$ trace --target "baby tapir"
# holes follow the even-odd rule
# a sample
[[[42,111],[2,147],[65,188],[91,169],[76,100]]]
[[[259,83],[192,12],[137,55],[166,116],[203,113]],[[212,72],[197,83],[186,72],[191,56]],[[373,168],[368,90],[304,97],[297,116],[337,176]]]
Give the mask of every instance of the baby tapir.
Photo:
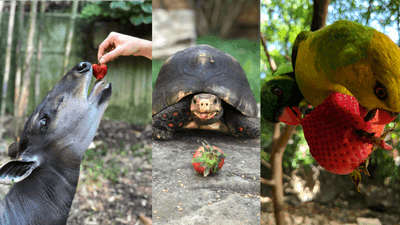
[[[104,81],[97,81],[89,95],[87,95],[92,75],[92,64],[82,61],[66,74],[43,99],[26,122],[19,141],[10,146],[16,153],[16,158],[2,165],[0,169],[0,183],[8,183],[15,182],[8,193],[1,202],[0,209],[0,224],[66,224],[78,182],[81,161],[84,153],[93,139],[97,130],[102,116],[109,102],[111,95],[111,84],[104,85]]]

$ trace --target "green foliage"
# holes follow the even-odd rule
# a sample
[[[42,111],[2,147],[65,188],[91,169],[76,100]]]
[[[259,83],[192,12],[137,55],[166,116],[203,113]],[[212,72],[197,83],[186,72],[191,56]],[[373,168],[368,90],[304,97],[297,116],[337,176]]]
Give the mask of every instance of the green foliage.
[[[348,20],[361,23],[365,25],[379,24],[379,26],[384,27],[392,26],[393,27],[397,26],[399,19],[399,1],[378,0],[376,1],[346,1],[332,0],[330,5],[331,9],[328,19],[329,23],[339,20]]]
[[[312,15],[312,1],[300,0],[291,0],[287,1],[273,0],[261,0],[261,15],[262,19],[261,24],[261,31],[264,35],[266,39],[266,44],[270,54],[279,68],[279,65],[289,62],[286,58],[291,56],[291,48],[297,36],[301,31],[310,29],[309,27],[311,23]],[[272,74],[264,49],[262,46],[260,50],[261,60],[261,71],[268,76]]]
[[[141,24],[150,24],[152,21],[152,2],[138,1],[99,1],[95,2],[88,3],[84,6],[81,12],[80,17],[81,18],[89,20],[90,22],[95,20],[99,18],[107,20],[119,20],[123,25],[129,22],[134,25],[137,26]]]
[[[117,182],[117,180],[120,175],[121,171],[120,162],[116,155],[116,154],[121,155],[122,151],[118,150],[118,149],[114,152],[112,157],[105,163],[104,159],[107,154],[108,146],[104,143],[98,147],[94,149],[87,149],[83,157],[81,168],[82,170],[86,170],[89,174],[91,180],[98,181],[101,175],[104,179],[109,179],[114,182]],[[122,172],[126,173],[126,169]]]
[[[314,159],[311,155],[306,141],[301,126],[297,126],[296,129],[284,152],[282,163],[284,168],[289,170],[298,169],[301,165],[307,171],[313,165],[318,165]],[[261,144],[263,151],[261,151],[261,158],[269,162],[271,154],[272,137],[273,129],[273,124],[262,120],[262,124],[261,129],[262,129],[261,138]],[[282,131],[283,129],[283,124],[280,123]]]

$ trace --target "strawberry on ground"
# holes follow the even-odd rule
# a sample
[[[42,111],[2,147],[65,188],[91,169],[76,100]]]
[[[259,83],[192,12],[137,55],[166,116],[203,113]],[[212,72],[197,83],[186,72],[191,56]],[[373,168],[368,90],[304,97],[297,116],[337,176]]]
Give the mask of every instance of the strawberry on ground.
[[[107,72],[107,66],[104,64],[99,65],[97,64],[93,64],[92,66],[93,70],[93,74],[97,80],[101,80],[102,79],[106,76]]]
[[[204,177],[211,173],[215,173],[221,169],[224,163],[226,156],[227,155],[222,152],[222,150],[214,146],[211,146],[207,141],[203,142],[201,147],[197,149],[197,150],[194,155],[192,161],[193,166],[196,171],[204,175]]]
[[[377,146],[390,151],[392,147],[383,141],[380,137],[385,125],[376,125],[369,122],[365,122],[360,115],[360,109],[359,104],[356,99],[352,96],[334,92],[321,104],[312,112],[304,117],[301,123],[303,128],[305,137],[310,148],[310,152],[316,161],[327,170],[336,174],[348,174],[355,170],[360,166],[363,166],[371,153],[373,146]]]

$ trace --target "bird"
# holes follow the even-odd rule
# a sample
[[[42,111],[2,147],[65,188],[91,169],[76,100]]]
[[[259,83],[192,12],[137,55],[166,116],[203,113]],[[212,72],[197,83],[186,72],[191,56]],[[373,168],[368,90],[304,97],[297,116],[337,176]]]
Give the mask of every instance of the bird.
[[[292,125],[299,125],[301,120],[301,116],[302,114],[299,108],[300,103],[304,98],[302,94],[299,89],[295,79],[295,75],[291,64],[285,64],[277,69],[273,74],[273,78],[267,81],[263,86],[261,92],[261,114],[264,119],[269,122],[274,123],[283,122]]]
[[[360,104],[361,114],[365,121],[371,120],[378,113],[379,118],[376,124],[386,124],[392,121],[400,113],[400,49],[389,37],[373,28],[349,21],[340,20],[322,29],[313,32],[309,31],[303,31],[299,33],[292,47],[292,63],[296,81],[299,88],[305,99],[315,107],[322,103],[333,91],[354,96]]]

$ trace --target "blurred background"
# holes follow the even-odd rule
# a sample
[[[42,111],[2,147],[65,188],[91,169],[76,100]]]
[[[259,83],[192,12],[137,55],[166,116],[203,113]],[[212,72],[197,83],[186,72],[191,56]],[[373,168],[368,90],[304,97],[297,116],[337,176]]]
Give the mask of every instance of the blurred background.
[[[97,63],[98,47],[111,31],[151,40],[152,36],[152,1],[103,1],[99,2],[85,1],[46,1],[36,2],[28,1],[8,2],[0,1],[0,33],[1,37],[0,74],[0,87],[2,95],[0,102],[0,152],[1,164],[8,160],[7,149],[9,145],[20,133],[26,119],[42,99],[63,76],[70,69],[82,61]],[[94,140],[85,154],[81,166],[80,181],[67,224],[136,224],[142,218],[151,216],[151,65],[152,61],[144,57],[122,56],[107,64],[108,72],[104,80],[112,83],[113,93],[109,104]],[[0,185],[2,197],[8,192],[8,186]],[[22,99],[28,99],[27,104],[17,104]],[[27,91],[21,91],[24,87]]]
[[[297,126],[291,136],[286,139],[287,146],[283,153],[282,160],[283,176],[277,179],[283,179],[283,189],[284,193],[282,197],[285,207],[281,212],[288,224],[400,224],[400,212],[398,206],[400,202],[400,159],[398,150],[400,146],[399,139],[400,131],[398,117],[394,122],[387,124],[386,129],[395,128],[388,143],[393,145],[394,150],[390,151],[379,149],[372,153],[368,169],[372,177],[362,176],[360,194],[356,191],[349,175],[337,175],[327,172],[318,165],[310,154],[301,126]],[[325,21],[327,26],[338,20],[344,19],[367,25],[389,36],[395,43],[399,44],[400,25],[400,16],[399,5],[397,1],[357,1],[317,0],[313,1],[297,0],[282,1],[274,0],[261,0],[261,38],[267,48],[261,47],[261,86],[270,79],[273,72],[282,66],[291,63],[291,56],[292,46],[298,34],[304,30],[310,30],[315,9],[319,14],[316,20]],[[262,119],[261,152],[261,176],[267,180],[262,186],[261,190],[262,200],[262,224],[275,224],[272,190],[275,185],[271,178],[271,151],[273,147],[273,140],[283,140],[289,129],[282,123],[276,125],[269,123]]]
[[[244,1],[216,0],[209,1],[203,0],[153,0],[153,63],[152,72],[153,88],[160,69],[165,59],[176,52],[192,46],[206,44],[221,50],[231,55],[238,60],[245,71],[252,90],[258,103],[260,99],[259,58],[259,18],[260,14],[259,9],[259,0]]]

